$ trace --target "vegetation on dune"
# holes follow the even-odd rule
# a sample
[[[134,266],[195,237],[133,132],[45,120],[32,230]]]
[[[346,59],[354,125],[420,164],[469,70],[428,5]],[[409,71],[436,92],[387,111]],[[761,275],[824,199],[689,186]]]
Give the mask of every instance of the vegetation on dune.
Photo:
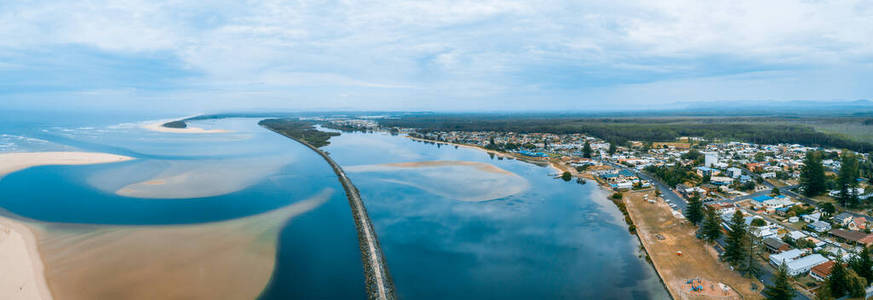
[[[172,128],[187,128],[187,125],[185,121],[183,120],[176,120],[178,121],[173,121],[165,123],[162,125],[163,127]]]
[[[303,141],[315,147],[322,147],[328,145],[331,137],[340,135],[341,133],[320,131],[314,128],[313,123],[296,119],[267,119],[259,122],[258,124],[279,133],[292,138]]]

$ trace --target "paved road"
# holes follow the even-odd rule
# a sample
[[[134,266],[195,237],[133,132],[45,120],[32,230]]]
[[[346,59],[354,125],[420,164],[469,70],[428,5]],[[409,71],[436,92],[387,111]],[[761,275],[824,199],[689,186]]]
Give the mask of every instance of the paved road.
[[[682,197],[675,192],[671,187],[664,183],[660,180],[644,172],[641,172],[635,169],[619,164],[613,163],[614,162],[602,161],[614,167],[630,171],[636,174],[640,178],[647,180],[653,183],[657,189],[661,192],[661,197],[665,199],[665,200],[669,200],[677,205],[679,211],[684,212],[687,206],[687,201]]]

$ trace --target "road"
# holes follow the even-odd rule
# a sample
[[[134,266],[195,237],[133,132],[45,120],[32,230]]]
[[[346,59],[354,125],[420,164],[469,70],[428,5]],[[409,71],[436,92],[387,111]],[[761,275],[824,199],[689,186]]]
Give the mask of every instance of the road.
[[[682,197],[675,192],[671,187],[664,183],[660,180],[648,174],[629,167],[611,162],[605,161],[601,161],[617,168],[624,169],[634,173],[640,178],[648,181],[652,182],[655,186],[661,193],[661,197],[671,202],[676,204],[680,212],[684,212],[687,206],[687,201]]]

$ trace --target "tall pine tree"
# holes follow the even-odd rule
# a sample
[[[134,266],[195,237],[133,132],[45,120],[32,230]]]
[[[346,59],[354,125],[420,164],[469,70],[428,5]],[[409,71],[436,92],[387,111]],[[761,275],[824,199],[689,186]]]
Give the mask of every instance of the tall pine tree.
[[[808,196],[816,196],[821,194],[826,191],[826,178],[824,172],[824,168],[822,164],[822,154],[817,151],[808,151],[804,160],[804,165],[801,171],[800,184],[803,189],[804,194]]]
[[[727,236],[725,250],[723,256],[725,261],[735,266],[739,266],[743,262],[745,250],[744,246],[745,236],[747,233],[742,213],[738,209],[732,217]]]
[[[857,257],[853,259],[850,264],[851,269],[855,271],[858,275],[866,279],[867,282],[873,282],[873,260],[870,256],[870,252],[868,248],[864,247],[860,253],[858,253]]]
[[[720,219],[716,213],[714,209],[705,209],[705,215],[704,222],[702,226],[702,232],[705,240],[709,242],[713,242],[717,240],[721,237],[722,232],[721,230]]]
[[[840,259],[837,259],[833,267],[830,275],[828,276],[826,284],[830,291],[830,295],[835,298],[843,297],[848,291],[848,272]]]
[[[689,198],[685,213],[686,218],[691,222],[696,225],[700,223],[703,219],[703,207],[699,195],[696,193]]]
[[[592,152],[593,152],[589,142],[587,141],[586,141],[583,148],[583,157],[587,158],[591,158],[592,156]]]
[[[839,192],[838,201],[844,206],[856,207],[859,203],[856,191],[857,184],[857,179],[859,175],[859,165],[858,160],[855,154],[847,150],[843,150],[841,157],[841,166],[837,182],[839,186]]]
[[[787,268],[784,261],[773,280],[773,285],[767,285],[763,292],[767,300],[789,300],[793,298],[795,293],[794,289],[789,281],[789,277],[787,272]]]

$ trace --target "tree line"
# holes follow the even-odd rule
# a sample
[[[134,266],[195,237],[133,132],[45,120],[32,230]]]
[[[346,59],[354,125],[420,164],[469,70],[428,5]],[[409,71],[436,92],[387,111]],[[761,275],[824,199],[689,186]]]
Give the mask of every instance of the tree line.
[[[578,119],[556,118],[490,118],[471,116],[410,116],[394,119],[383,119],[379,121],[381,126],[390,127],[419,128],[428,131],[490,131],[523,133],[542,132],[561,134],[583,133],[603,139],[609,142],[624,145],[629,141],[672,141],[681,136],[695,136],[710,139],[722,139],[742,141],[761,144],[772,144],[787,143],[850,149],[854,151],[863,152],[873,151],[873,144],[851,140],[842,136],[820,132],[811,127],[799,124],[757,123],[744,122],[734,123],[680,122],[665,122],[647,118],[617,120],[588,118]]]

